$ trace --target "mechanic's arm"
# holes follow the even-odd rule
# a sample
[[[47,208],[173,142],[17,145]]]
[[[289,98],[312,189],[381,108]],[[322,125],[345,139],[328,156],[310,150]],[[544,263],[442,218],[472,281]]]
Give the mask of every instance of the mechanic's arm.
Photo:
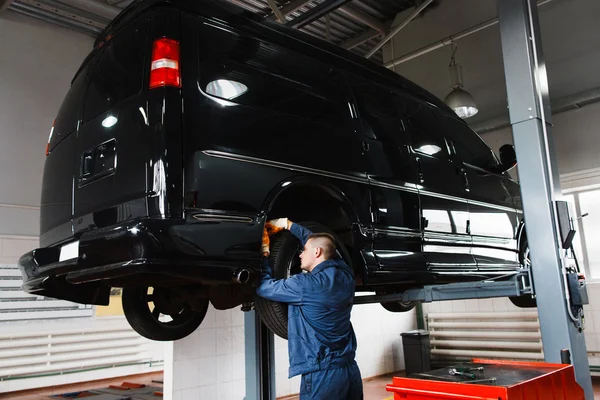
[[[267,257],[263,257],[262,277],[259,285],[257,288],[257,295],[269,300],[286,303],[294,305],[301,305],[302,301],[302,274],[286,279],[281,279],[275,280],[271,275],[271,271],[268,259]]]

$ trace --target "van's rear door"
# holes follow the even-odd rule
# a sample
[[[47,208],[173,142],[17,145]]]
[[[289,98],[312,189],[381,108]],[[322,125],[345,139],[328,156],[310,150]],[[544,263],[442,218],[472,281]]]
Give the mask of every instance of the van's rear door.
[[[87,63],[85,67],[76,75],[68,92],[64,99],[52,128],[49,138],[43,176],[40,217],[40,243],[43,248],[69,239],[73,235],[72,228],[72,194],[74,173],[72,168],[75,149],[76,132],[82,103],[87,89],[88,75],[92,63]]]
[[[90,228],[109,226],[122,221],[147,215],[146,198],[147,167],[151,160],[151,135],[148,118],[148,105],[146,84],[148,52],[147,37],[150,22],[147,16],[141,18],[121,31],[103,46],[96,56],[94,68],[90,73],[90,82],[82,115],[81,123],[75,144],[74,175],[74,234]]]

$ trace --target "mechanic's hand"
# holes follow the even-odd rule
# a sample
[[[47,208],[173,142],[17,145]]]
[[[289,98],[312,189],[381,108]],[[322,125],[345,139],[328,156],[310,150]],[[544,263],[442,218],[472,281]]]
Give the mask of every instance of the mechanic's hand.
[[[266,227],[269,232],[270,236],[284,229],[290,229],[292,224],[293,223],[286,218],[278,218],[280,219],[275,219],[271,220],[266,223]]]
[[[270,254],[270,241],[269,234],[266,228],[263,231],[262,241],[261,250],[261,254],[267,258]]]

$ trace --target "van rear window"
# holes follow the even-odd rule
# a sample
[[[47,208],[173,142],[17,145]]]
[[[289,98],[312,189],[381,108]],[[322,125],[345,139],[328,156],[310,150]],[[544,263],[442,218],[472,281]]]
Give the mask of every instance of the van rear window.
[[[113,39],[104,46],[95,67],[91,79],[82,120],[87,121],[104,112],[120,102],[141,91],[144,79],[146,46],[146,37],[148,22],[145,19],[122,31]]]

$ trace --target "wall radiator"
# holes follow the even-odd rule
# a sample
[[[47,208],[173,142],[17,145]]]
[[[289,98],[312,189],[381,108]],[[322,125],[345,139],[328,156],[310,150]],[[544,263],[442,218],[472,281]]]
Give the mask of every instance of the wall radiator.
[[[537,311],[519,312],[460,313],[430,313],[426,315],[427,326],[430,333],[431,355],[432,360],[467,360],[475,358],[543,361],[544,356]]]
[[[0,333],[0,380],[19,378],[23,378],[56,372],[61,373],[72,371],[90,369],[95,367],[112,366],[140,362],[150,362],[148,341],[124,324],[124,326],[103,328],[70,330],[57,330],[49,332]]]

